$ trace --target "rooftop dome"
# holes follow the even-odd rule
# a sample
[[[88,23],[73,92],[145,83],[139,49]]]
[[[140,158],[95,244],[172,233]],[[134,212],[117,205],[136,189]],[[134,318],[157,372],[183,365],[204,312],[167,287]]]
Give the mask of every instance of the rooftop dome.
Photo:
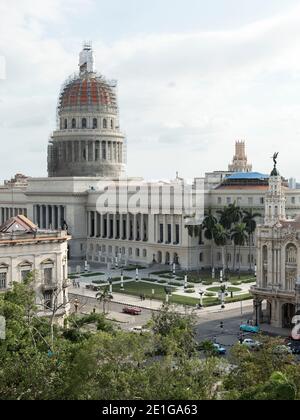
[[[62,88],[59,98],[58,109],[58,113],[60,114],[64,111],[100,111],[104,108],[113,108],[117,109],[117,102],[115,89],[117,85],[115,81],[111,82],[107,80],[102,76],[96,73],[94,67],[94,56],[92,48],[90,44],[85,44],[83,49],[80,54],[79,63],[79,74],[75,75],[67,80]]]
[[[116,108],[117,106],[116,97],[113,86],[108,83],[102,76],[98,76],[94,73],[86,73],[66,83],[62,90],[59,100],[58,109],[59,113],[65,111],[77,110],[79,111],[83,109],[99,110],[104,107],[109,107]]]

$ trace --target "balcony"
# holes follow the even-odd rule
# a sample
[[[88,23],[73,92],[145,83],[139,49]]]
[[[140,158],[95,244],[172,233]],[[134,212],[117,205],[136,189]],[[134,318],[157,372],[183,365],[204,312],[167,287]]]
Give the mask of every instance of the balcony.
[[[42,284],[42,289],[44,292],[47,291],[55,291],[57,288],[58,287],[56,282],[52,281],[47,281],[43,283]]]

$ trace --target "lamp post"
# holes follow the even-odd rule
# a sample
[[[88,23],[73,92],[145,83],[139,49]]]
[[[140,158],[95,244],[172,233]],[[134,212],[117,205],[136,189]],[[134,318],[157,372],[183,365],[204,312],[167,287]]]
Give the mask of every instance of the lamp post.
[[[173,276],[177,275],[176,274],[176,265],[174,261],[173,266]]]
[[[139,270],[137,266],[136,271],[136,279],[135,279],[137,283],[139,280]]]
[[[200,297],[199,308],[202,309],[203,305],[203,299],[204,291],[200,290],[199,293]]]
[[[121,290],[124,290],[124,280],[123,267],[121,270]]]
[[[223,271],[221,268],[220,273],[220,283],[223,283]]]
[[[111,295],[112,293],[112,288],[113,282],[112,284],[112,280],[109,276],[109,291]]]
[[[212,271],[212,279],[215,280],[215,269],[213,266]]]
[[[184,277],[184,289],[188,288],[187,287],[188,278],[187,273],[186,273]]]
[[[224,285],[221,285],[220,291],[221,305],[221,309],[225,309],[225,294],[226,290]]]

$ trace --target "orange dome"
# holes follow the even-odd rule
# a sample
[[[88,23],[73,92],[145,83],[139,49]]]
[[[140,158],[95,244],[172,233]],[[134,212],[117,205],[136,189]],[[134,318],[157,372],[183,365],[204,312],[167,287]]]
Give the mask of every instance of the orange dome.
[[[66,111],[78,111],[82,110],[97,111],[104,107],[108,107],[117,108],[116,96],[112,85],[109,84],[104,78],[93,73],[89,73],[74,79],[65,85],[60,96],[58,108],[59,113]]]

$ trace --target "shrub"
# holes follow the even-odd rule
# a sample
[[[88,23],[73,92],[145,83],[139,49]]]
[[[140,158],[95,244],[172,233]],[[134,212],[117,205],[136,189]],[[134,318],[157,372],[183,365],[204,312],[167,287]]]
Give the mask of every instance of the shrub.
[[[195,289],[185,289],[185,293],[195,293]]]

